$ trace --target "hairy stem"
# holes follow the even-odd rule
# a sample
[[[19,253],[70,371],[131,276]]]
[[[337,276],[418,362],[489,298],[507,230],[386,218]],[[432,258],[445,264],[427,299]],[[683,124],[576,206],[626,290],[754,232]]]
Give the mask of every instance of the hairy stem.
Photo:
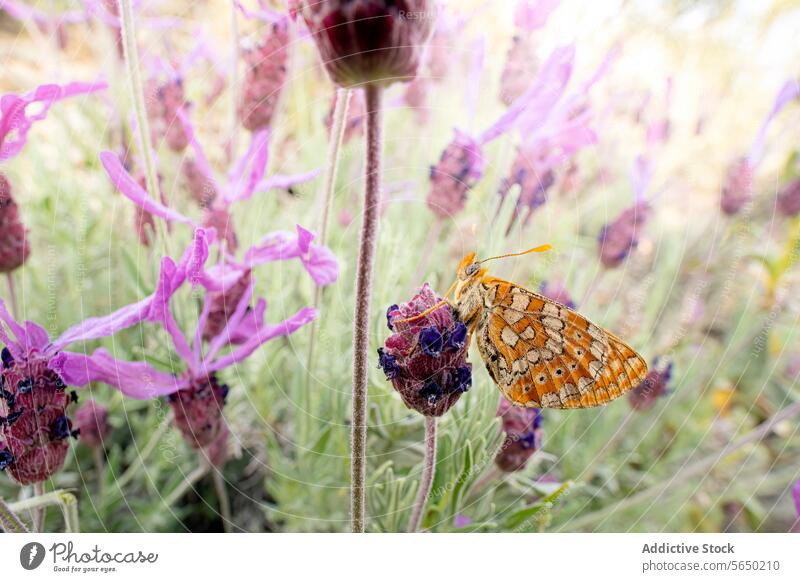
[[[38,506],[33,511],[33,530],[36,532],[42,532],[45,524],[46,516],[46,506]],[[45,493],[45,483],[40,481],[41,482],[34,483],[33,487],[34,497],[42,497]]]
[[[28,530],[22,521],[5,502],[1,497],[0,499],[0,529],[6,533],[28,533]]]
[[[351,505],[352,531],[365,532],[366,426],[370,305],[372,276],[378,231],[380,194],[382,137],[381,132],[381,86],[369,85],[365,87],[367,138],[366,159],[365,194],[356,279],[354,326],[354,362],[353,379]]]
[[[129,84],[139,137],[139,143],[144,164],[145,175],[148,193],[156,199],[160,199],[160,191],[153,157],[150,145],[150,132],[149,123],[146,112],[143,84],[136,41],[136,33],[132,5],[132,0],[118,0],[120,11],[120,20],[125,60],[129,80]],[[155,220],[165,254],[170,254],[169,238],[165,221],[161,220]]]
[[[217,494],[223,526],[225,533],[231,533],[232,529],[231,509],[230,500],[223,475],[219,468],[213,467],[211,469],[215,490]]]
[[[701,477],[711,471],[715,465],[730,455],[747,445],[758,442],[765,438],[777,424],[783,421],[800,415],[800,401],[785,408],[751,431],[727,444],[719,450],[710,454],[685,468],[678,468],[674,473],[673,477],[607,507],[568,522],[570,530],[574,531],[591,527],[613,514],[629,509],[644,501],[672,492],[693,479]]]
[[[65,525],[65,531],[69,533],[76,533],[80,531],[77,507],[77,500],[71,492],[66,490],[56,490],[49,493],[39,495],[13,503],[9,507],[13,512],[30,511],[37,511],[52,505],[56,505],[60,507],[63,514]]]
[[[11,312],[15,319],[20,320],[19,315],[14,282],[13,275],[11,272],[6,273],[7,281],[9,292],[9,300],[11,308]]]
[[[432,488],[436,462],[437,445],[436,428],[437,418],[425,416],[425,452],[423,472],[413,510],[409,523],[408,530],[411,533],[418,532],[429,496]]]
[[[331,128],[323,188],[321,200],[322,209],[319,244],[325,246],[328,242],[328,231],[339,162],[351,92],[347,89],[337,89],[335,101],[333,119]],[[307,357],[304,401],[305,415],[311,416],[310,408],[311,404],[311,383],[314,365],[314,353],[317,327],[316,322],[312,322],[310,332],[309,348]],[[322,288],[315,285],[313,307],[318,310],[322,297]]]

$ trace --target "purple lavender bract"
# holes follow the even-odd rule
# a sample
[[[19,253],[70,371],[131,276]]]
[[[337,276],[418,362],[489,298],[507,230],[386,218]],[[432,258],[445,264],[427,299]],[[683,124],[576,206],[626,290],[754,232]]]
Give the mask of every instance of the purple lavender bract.
[[[661,369],[658,369],[658,360],[655,360],[652,368],[643,382],[629,393],[629,402],[632,408],[639,410],[646,410],[652,408],[655,404],[658,398],[667,394],[668,388],[672,373],[672,362]]]
[[[449,305],[445,304],[423,317],[418,317],[410,321],[402,321],[417,316],[444,299],[435,295],[426,283],[409,303],[400,306],[392,305],[387,312],[388,328],[394,332],[378,350],[379,364],[395,389],[399,392],[406,406],[426,416],[443,416],[472,385],[471,366],[466,359],[468,346],[466,325],[459,321]]]
[[[650,207],[646,202],[642,201],[623,211],[613,222],[603,227],[598,238],[601,263],[608,268],[618,267],[638,244],[641,231],[649,215]]]

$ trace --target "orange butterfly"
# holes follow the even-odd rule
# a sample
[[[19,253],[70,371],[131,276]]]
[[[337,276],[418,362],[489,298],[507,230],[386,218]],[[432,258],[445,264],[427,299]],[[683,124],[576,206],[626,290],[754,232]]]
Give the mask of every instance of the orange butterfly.
[[[518,406],[556,408],[583,408],[603,405],[638,386],[645,379],[648,370],[645,360],[623,341],[572,310],[548,298],[501,279],[489,276],[481,263],[499,258],[549,250],[549,244],[522,252],[478,261],[473,252],[464,257],[458,266],[458,278],[446,296],[455,288],[455,300],[450,304],[468,328],[470,337],[474,337],[489,374],[507,399]]]

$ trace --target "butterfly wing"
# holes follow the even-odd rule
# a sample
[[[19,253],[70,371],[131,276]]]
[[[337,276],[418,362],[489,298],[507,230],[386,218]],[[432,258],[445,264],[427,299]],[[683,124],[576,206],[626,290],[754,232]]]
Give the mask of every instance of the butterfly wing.
[[[642,357],[621,340],[567,307],[507,281],[488,277],[481,282],[484,298],[484,308],[476,328],[475,339],[490,375],[508,400],[520,406],[558,408],[583,408],[603,405],[638,386],[646,377],[647,365]]]

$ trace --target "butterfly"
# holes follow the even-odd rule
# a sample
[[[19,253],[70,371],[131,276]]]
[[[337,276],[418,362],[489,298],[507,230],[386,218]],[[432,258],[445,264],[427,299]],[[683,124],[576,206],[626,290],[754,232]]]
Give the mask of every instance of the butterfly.
[[[475,253],[468,254],[459,263],[457,280],[445,297],[455,290],[453,301],[446,301],[466,325],[470,339],[474,339],[490,376],[508,401],[518,406],[545,408],[581,408],[601,406],[635,388],[645,380],[648,370],[645,360],[625,342],[564,305],[510,282],[489,275],[482,263],[499,258],[549,250],[549,244],[522,252],[477,261]]]

